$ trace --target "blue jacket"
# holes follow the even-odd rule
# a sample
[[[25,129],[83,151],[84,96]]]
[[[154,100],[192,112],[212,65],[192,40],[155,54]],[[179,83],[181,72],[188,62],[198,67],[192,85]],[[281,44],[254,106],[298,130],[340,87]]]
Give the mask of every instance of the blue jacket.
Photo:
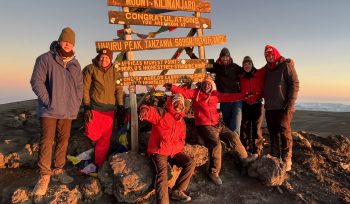
[[[38,117],[44,117],[60,119],[76,119],[82,101],[83,91],[83,78],[80,64],[76,58],[74,57],[64,65],[63,59],[58,54],[56,50],[57,42],[53,42],[50,47],[50,51],[43,54],[37,58],[30,82],[34,92],[38,97]]]

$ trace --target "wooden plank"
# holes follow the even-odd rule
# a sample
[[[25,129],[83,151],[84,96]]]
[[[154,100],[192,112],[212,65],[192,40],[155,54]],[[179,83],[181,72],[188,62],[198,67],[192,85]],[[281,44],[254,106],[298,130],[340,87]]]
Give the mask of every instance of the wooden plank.
[[[199,59],[205,59],[205,51],[204,46],[200,46],[198,47]],[[198,37],[202,37],[203,35],[203,29],[199,28],[198,30],[197,28],[197,35]],[[200,73],[204,73],[207,71],[204,69],[196,69],[195,72],[198,73],[198,72]],[[195,17],[199,18],[201,15],[201,13],[199,12],[195,12]]]
[[[98,41],[94,44],[96,44],[96,49],[99,50],[105,48],[109,48],[111,51],[118,52],[134,51],[141,50],[165,49],[183,47],[205,46],[219,44],[226,44],[226,35],[216,35],[214,36],[191,37],[173,38],[162,38],[156,39],[136,40],[122,41],[124,40],[106,41]]]
[[[134,7],[139,8],[149,8],[166,10],[181,11],[196,11],[208,13],[211,12],[211,7],[210,2],[201,0],[108,0],[107,2],[108,6]]]
[[[109,14],[109,20],[110,24],[123,24],[134,25],[157,26],[169,26],[173,27],[194,28],[198,28],[211,29],[211,20],[207,18],[203,18],[186,16],[179,16],[165,15],[135,12],[127,12],[109,11],[108,16]]]
[[[115,68],[120,72],[142,71],[158,70],[185,69],[201,69],[212,68],[214,63],[214,59],[171,59],[167,60],[142,60],[124,61],[116,62],[115,64]]]
[[[185,75],[181,74],[171,75],[164,75],[144,76],[125,77],[121,80],[121,84],[125,86],[126,85],[152,85],[170,83],[185,83],[190,81],[195,82],[201,81],[205,78],[205,74],[203,73],[199,73],[201,74],[189,74]]]
[[[139,147],[138,136],[138,115],[137,110],[138,110],[137,106],[136,87],[135,85],[130,85],[129,88],[130,107],[131,117],[130,127],[131,135],[131,151],[138,152]],[[130,41],[132,40],[131,29],[129,25],[124,25],[125,33],[124,35],[125,41]],[[129,51],[126,54],[127,61],[130,61],[134,60],[134,53]],[[125,12],[129,12],[129,8],[127,7],[123,7],[123,11]],[[137,72],[129,72],[129,76],[135,76]]]

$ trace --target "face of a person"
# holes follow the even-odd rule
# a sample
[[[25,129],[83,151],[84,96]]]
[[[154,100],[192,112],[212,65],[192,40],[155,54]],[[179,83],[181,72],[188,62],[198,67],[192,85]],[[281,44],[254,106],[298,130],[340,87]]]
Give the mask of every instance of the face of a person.
[[[253,64],[250,62],[245,62],[243,65],[244,71],[246,72],[250,72],[252,70]]]
[[[101,55],[100,58],[99,62],[102,68],[106,68],[109,67],[109,66],[111,62],[110,58],[106,55]]]
[[[173,105],[175,112],[178,113],[182,112],[184,109],[184,103],[183,105],[182,101],[175,101],[175,103]]]
[[[230,57],[225,55],[226,56],[222,56],[221,59],[221,60],[224,65],[228,65],[230,61]]]
[[[74,45],[68,42],[64,41],[60,41],[59,44],[64,51],[67,52],[71,52],[73,50],[74,46]]]
[[[207,81],[206,80],[203,84],[203,90],[207,93],[208,93],[212,90],[212,86],[211,82]]]
[[[274,61],[274,55],[272,54],[268,54],[270,55],[266,56],[266,61],[269,63],[273,63]]]

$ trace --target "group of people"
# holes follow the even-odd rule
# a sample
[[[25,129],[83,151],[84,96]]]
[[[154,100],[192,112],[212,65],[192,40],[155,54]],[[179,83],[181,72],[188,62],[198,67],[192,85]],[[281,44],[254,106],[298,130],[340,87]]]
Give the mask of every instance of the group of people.
[[[259,70],[254,67],[252,59],[248,56],[244,58],[242,67],[234,63],[227,48],[222,49],[213,69],[206,70],[215,74],[215,82],[210,74],[194,89],[168,84],[163,85],[174,94],[168,97],[164,107],[158,108],[152,106],[142,105],[139,111],[139,119],[148,121],[153,125],[147,151],[155,167],[155,186],[157,203],[168,203],[169,199],[167,179],[168,162],[183,168],[171,193],[171,198],[182,201],[188,201],[192,198],[185,192],[194,172],[195,166],[193,159],[184,153],[186,126],[183,118],[185,114],[185,98],[192,100],[196,128],[209,152],[209,166],[208,175],[212,182],[218,185],[223,184],[220,176],[222,148],[220,140],[224,141],[239,160],[242,166],[246,166],[262,154],[263,142],[261,127],[264,108],[271,141],[271,154],[282,159],[287,171],[291,170],[292,144],[291,128],[290,124],[299,87],[299,83],[293,61],[288,60],[281,56],[276,48],[266,45],[265,50],[266,65]],[[77,117],[82,102],[84,107],[85,135],[95,143],[94,162],[97,167],[101,167],[106,159],[109,149],[115,115],[116,111],[123,111],[123,87],[116,82],[123,76],[112,66],[113,54],[109,49],[101,49],[89,65],[82,70],[74,52],[75,40],[75,32],[69,27],[63,29],[58,39],[51,44],[49,51],[39,56],[36,60],[30,83],[34,92],[38,97],[38,115],[40,119],[41,129],[38,164],[40,172],[40,176],[33,193],[37,196],[41,196],[45,194],[51,179],[66,183],[71,183],[74,179],[65,173],[64,168],[72,121]],[[222,121],[217,110],[218,102],[223,116]],[[55,149],[53,157],[53,146],[56,141]]]

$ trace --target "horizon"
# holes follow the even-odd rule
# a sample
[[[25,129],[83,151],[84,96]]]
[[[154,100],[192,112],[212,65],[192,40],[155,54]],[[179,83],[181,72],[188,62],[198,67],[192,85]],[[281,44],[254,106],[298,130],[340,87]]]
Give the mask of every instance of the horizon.
[[[275,46],[285,58],[292,58],[295,62],[300,82],[300,90],[297,102],[313,102],[350,104],[350,82],[348,78],[350,71],[348,55],[350,48],[350,29],[347,25],[350,15],[347,11],[350,6],[350,1],[340,0],[330,4],[327,0],[310,0],[306,2],[292,2],[273,0],[267,0],[263,2],[257,0],[243,1],[234,0],[226,2],[211,1],[212,13],[202,15],[212,20],[212,29],[204,30],[204,36],[223,34],[227,36],[227,45],[206,46],[206,59],[217,59],[221,48],[228,47],[234,62],[240,65],[243,57],[247,55],[251,56],[257,68],[262,67],[266,62],[263,56],[264,45],[269,44]],[[0,42],[2,46],[0,64],[2,72],[0,79],[0,104],[28,100],[36,98],[31,89],[29,82],[36,57],[48,51],[48,47],[53,40],[57,39],[63,27],[71,26],[76,34],[76,44],[75,51],[83,69],[96,56],[95,41],[107,41],[117,38],[116,31],[122,28],[122,25],[113,25],[108,23],[108,10],[114,10],[119,11],[118,7],[108,7],[106,1],[80,0],[73,1],[63,0],[59,2],[51,0],[38,0],[33,8],[33,2],[21,1],[11,1],[3,3],[0,9],[0,20],[2,27],[2,35]],[[164,50],[135,52],[135,59],[170,59],[176,49],[166,49]],[[160,34],[157,38],[180,37],[185,36],[189,29],[178,29]],[[147,33],[151,31],[155,31],[160,27],[146,26],[131,26],[134,30],[140,33]],[[190,15],[194,12],[170,12],[169,15]],[[187,59],[188,57],[183,53],[180,58]],[[134,35],[132,39],[139,39]],[[138,85],[140,90],[145,89]],[[175,72],[170,70],[170,74]]]

